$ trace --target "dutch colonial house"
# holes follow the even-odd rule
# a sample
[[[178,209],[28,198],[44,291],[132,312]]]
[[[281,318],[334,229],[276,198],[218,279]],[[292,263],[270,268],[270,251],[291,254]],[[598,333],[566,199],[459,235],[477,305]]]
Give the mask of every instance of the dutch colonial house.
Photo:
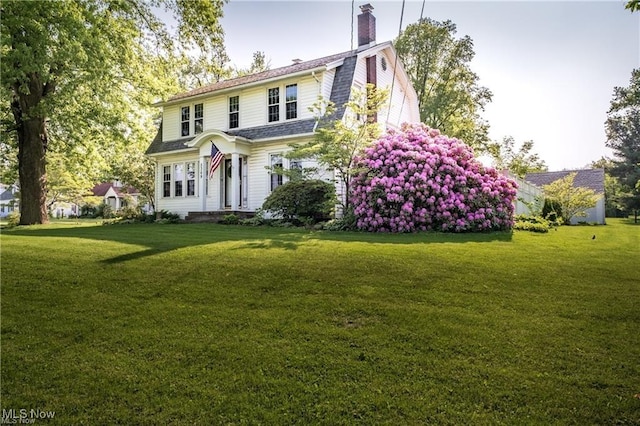
[[[360,6],[362,12],[358,17],[358,49],[307,61],[296,61],[291,65],[216,83],[174,96],[158,105],[162,110],[162,125],[146,153],[156,162],[156,205],[158,210],[165,210],[193,218],[206,213],[233,212],[237,214],[250,213],[261,207],[265,199],[276,187],[285,183],[287,178],[269,171],[273,167],[291,168],[313,166],[310,162],[291,162],[283,155],[292,143],[303,144],[313,139],[318,120],[309,109],[320,97],[331,100],[337,108],[336,119],[345,119],[345,105],[354,89],[363,90],[368,82],[389,91],[388,108],[379,112],[377,119],[382,128],[399,128],[403,122],[419,122],[417,95],[399,61],[391,42],[375,43],[376,27],[371,5]],[[210,166],[212,157],[219,166],[210,174]],[[334,181],[333,172],[326,172],[323,178]]]

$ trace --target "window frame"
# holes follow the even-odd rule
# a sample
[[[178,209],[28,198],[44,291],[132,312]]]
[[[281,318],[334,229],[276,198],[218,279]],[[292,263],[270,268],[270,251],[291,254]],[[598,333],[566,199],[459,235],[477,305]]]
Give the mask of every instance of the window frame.
[[[269,88],[267,90],[267,119],[268,123],[279,122],[280,120],[280,108],[281,100],[280,85],[275,87]],[[276,91],[276,93],[272,95],[272,91]]]
[[[180,136],[185,138],[191,134],[191,129],[190,116],[191,118],[190,109],[190,105],[180,106],[180,121],[181,119]],[[184,133],[186,129],[186,134]],[[186,123],[186,128],[185,126]]]
[[[298,118],[298,83],[293,83],[291,84],[285,85],[284,95],[285,97],[285,120],[293,120]],[[294,100],[289,100],[289,96],[288,91],[289,88],[295,88]],[[293,112],[293,116],[290,116],[290,112],[291,112],[289,107],[290,105],[294,106]]]
[[[239,107],[240,109],[239,95],[234,96],[230,96],[228,99],[229,115],[229,124],[228,122],[229,129],[235,129],[240,127],[239,118]],[[235,103],[232,103],[232,99],[236,101]],[[235,126],[231,125],[235,123]]]
[[[162,198],[181,198],[198,197],[199,183],[198,184],[199,168],[199,162],[195,160],[187,160],[161,164],[160,169],[162,175],[162,184],[161,188]],[[169,173],[166,173],[168,169]]]
[[[194,104],[194,110],[193,131],[194,135],[202,133],[204,129],[204,103]],[[198,122],[200,126],[198,129]]]
[[[204,131],[204,109],[205,105],[203,101],[198,103],[184,104],[179,107],[178,117],[180,121],[180,129],[178,132],[180,138],[183,138],[196,136]]]

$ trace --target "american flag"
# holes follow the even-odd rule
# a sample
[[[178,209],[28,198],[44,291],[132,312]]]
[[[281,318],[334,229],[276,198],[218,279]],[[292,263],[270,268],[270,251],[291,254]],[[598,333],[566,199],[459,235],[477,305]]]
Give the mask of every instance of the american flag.
[[[221,162],[224,157],[224,154],[220,152],[213,142],[211,148],[211,155],[208,176],[210,180],[212,178],[215,171]]]

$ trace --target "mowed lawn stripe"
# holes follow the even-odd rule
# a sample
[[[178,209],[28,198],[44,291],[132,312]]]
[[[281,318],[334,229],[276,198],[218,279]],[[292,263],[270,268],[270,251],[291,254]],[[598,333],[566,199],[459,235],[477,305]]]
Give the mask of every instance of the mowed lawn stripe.
[[[143,225],[107,226],[62,224],[5,230],[2,235],[2,408],[34,408],[57,411],[52,424],[136,423],[141,424],[297,423],[302,424],[402,423],[479,424],[552,424],[635,423],[640,421],[640,390],[639,285],[640,227],[615,219],[607,227],[563,227],[544,235],[526,233],[382,235],[214,225]]]

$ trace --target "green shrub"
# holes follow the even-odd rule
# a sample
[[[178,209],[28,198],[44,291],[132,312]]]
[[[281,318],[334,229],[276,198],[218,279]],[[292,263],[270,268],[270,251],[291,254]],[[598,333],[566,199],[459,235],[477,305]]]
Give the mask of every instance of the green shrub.
[[[521,230],[540,233],[547,233],[552,227],[553,223],[546,219],[542,217],[538,216],[533,216],[521,214],[516,216],[515,219],[514,225],[512,229],[517,230]]]
[[[287,220],[297,220],[305,223],[310,219],[314,222],[318,222],[329,218],[335,204],[335,188],[333,184],[320,180],[297,180],[295,181],[290,181],[285,184],[278,187],[267,197],[262,207],[266,211],[268,211]]]
[[[7,215],[5,219],[7,220],[9,228],[10,227],[14,227],[19,225],[20,221],[20,215],[19,211],[15,210],[12,211],[12,212]]]
[[[143,215],[141,208],[137,206],[128,205],[119,210],[117,215],[123,219],[127,220],[142,221]]]
[[[227,214],[229,215],[225,215],[221,221],[219,221],[223,224],[232,225],[234,225],[239,223],[239,218],[237,215],[233,214]]]
[[[542,217],[552,222],[561,223],[562,221],[562,209],[561,205],[558,201],[551,199],[545,198],[542,213]]]
[[[240,225],[249,226],[260,226],[265,225],[264,213],[262,209],[257,209],[255,212],[254,217],[240,220],[239,223]]]
[[[180,218],[179,214],[167,211],[168,210],[161,210],[157,212],[156,213],[156,218],[155,223],[160,223],[164,224],[169,223],[181,223],[182,219]]]
[[[331,220],[325,223],[323,227],[324,230],[333,231],[350,231],[357,230],[357,220],[353,212],[347,212],[340,218]]]

